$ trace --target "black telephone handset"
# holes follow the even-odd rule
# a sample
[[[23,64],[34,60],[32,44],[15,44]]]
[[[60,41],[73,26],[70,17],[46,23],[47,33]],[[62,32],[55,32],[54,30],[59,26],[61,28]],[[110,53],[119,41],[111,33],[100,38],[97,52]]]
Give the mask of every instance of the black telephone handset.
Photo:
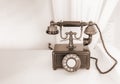
[[[96,24],[91,21],[87,23],[88,22],[73,21],[69,21],[57,22],[52,21],[50,22],[50,26],[48,26],[48,28],[46,32],[47,34],[54,35],[58,34],[59,32],[57,28],[58,25],[60,28],[60,36],[63,40],[68,39],[69,39],[69,43],[67,44],[56,44],[56,45],[53,52],[52,56],[53,60],[53,68],[54,70],[58,68],[63,68],[68,71],[71,72],[77,71],[80,68],[84,68],[89,69],[90,65],[90,58],[95,60],[96,61],[95,64],[98,71],[102,74],[108,73],[110,71],[114,68],[117,63],[117,60],[111,56],[109,52],[107,50],[104,43],[100,29],[97,24]],[[104,72],[102,72],[99,68],[97,62],[98,64],[98,59],[94,57],[90,57],[90,53],[89,48],[86,48],[86,46],[87,46],[91,43],[92,39],[92,35],[96,34],[96,29],[95,29],[96,27],[99,32],[100,36],[103,46],[103,47],[106,52],[111,58],[112,59],[115,61],[115,64],[108,70]],[[67,35],[64,38],[62,35],[62,27],[80,27],[81,31],[80,35],[78,38],[76,35],[77,33],[76,32],[72,32],[72,31],[64,33]],[[73,43],[73,39],[79,40],[81,38],[83,27],[84,27],[87,26],[84,31],[85,34],[88,35],[88,38],[83,38],[83,46],[77,45]],[[75,65],[73,66],[72,67],[67,64],[70,59],[73,59],[75,61]],[[52,44],[49,44],[49,47],[52,51],[52,48],[50,46]],[[82,53],[87,53],[85,54],[87,55],[83,56],[84,54]]]

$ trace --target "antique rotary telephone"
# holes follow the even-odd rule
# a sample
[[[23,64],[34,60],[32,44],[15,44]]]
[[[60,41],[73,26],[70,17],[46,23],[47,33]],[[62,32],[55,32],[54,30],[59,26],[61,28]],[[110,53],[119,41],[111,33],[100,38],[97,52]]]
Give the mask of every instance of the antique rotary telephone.
[[[58,25],[60,29],[60,37],[64,40],[68,39],[69,41],[69,43],[67,44],[56,44],[52,53],[52,57],[53,69],[56,70],[58,68],[63,68],[67,71],[72,72],[76,71],[81,68],[84,68],[89,69],[90,67],[90,58],[95,60],[95,64],[98,71],[102,74],[108,73],[110,71],[114,68],[117,63],[117,60],[111,56],[109,52],[107,50],[104,43],[101,32],[97,24],[92,22],[93,21],[88,22],[72,21],[65,21],[57,22],[52,21],[50,22],[50,26],[48,26],[48,28],[46,32],[47,34],[54,35],[58,34],[59,32],[57,28]],[[106,52],[110,57],[112,59],[115,61],[114,65],[108,70],[104,72],[101,71],[97,64],[98,63],[98,59],[94,57],[90,57],[90,52],[88,46],[91,43],[92,39],[92,35],[96,34],[96,29],[95,29],[96,27],[99,32],[100,36],[103,46],[103,47]],[[67,35],[64,38],[62,34],[62,28],[64,27],[80,27],[81,31],[80,35],[81,36],[77,37],[77,33],[76,32],[72,32],[72,31],[64,33]],[[82,36],[82,32],[84,27],[85,28],[84,32],[87,36],[88,34],[88,38],[83,38],[83,44],[74,44],[73,41],[74,39],[79,40]],[[71,59],[73,62],[71,65],[69,62]],[[49,43],[49,48],[52,49],[50,46],[50,45]]]

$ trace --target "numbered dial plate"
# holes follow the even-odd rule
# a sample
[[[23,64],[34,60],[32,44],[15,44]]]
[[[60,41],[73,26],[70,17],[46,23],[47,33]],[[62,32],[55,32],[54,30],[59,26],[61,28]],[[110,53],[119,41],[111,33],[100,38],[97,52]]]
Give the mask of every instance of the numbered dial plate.
[[[63,58],[62,63],[63,67],[66,71],[71,72],[77,71],[80,67],[81,65],[81,61],[79,57],[80,56],[78,56],[75,54],[68,54]]]

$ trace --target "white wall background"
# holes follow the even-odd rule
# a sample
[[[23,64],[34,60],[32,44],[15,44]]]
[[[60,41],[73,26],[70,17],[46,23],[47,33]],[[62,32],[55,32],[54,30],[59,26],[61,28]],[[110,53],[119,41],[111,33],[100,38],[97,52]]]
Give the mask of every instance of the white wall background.
[[[46,32],[47,26],[48,26],[51,19],[51,7],[50,0],[0,0],[0,50],[13,49],[47,49],[47,45],[49,41],[50,42],[53,43],[55,40],[54,36],[47,35]]]
[[[0,0],[0,50],[4,50],[24,49],[47,49],[47,44],[50,42],[54,44],[55,42],[55,36],[51,36],[46,34],[45,32],[49,23],[51,19],[52,14],[51,13],[51,0]],[[119,26],[120,22],[120,14],[119,10],[120,6],[120,3],[118,3],[117,7],[116,7],[114,12],[111,17],[108,25],[109,29],[110,30],[105,30],[106,33],[104,34],[107,35],[103,38],[107,39],[107,41],[111,43],[120,49],[120,42],[119,38],[120,34],[120,30]],[[107,31],[111,31],[112,29],[113,33],[111,34]],[[114,25],[113,23],[114,21]]]
[[[119,12],[120,8],[120,0],[116,7],[111,17],[111,22],[114,22],[114,27],[113,28],[114,32],[113,30],[114,34],[113,33],[114,38],[113,41],[113,45],[120,50],[120,10]]]

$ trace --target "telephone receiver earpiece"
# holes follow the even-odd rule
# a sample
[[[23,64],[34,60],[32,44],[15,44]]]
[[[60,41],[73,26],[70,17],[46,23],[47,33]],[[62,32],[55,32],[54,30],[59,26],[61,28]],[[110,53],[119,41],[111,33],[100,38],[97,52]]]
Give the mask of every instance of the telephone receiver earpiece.
[[[95,27],[95,25],[91,20],[88,24],[88,25],[85,30],[84,33],[88,35],[93,35],[97,33]]]
[[[54,21],[51,21],[50,23],[50,27],[49,25],[46,31],[47,34],[51,35],[55,35],[59,33],[59,32],[56,25],[54,25]]]
[[[97,32],[95,28],[96,28],[94,23],[91,21],[88,23],[88,25],[85,30],[84,32],[87,36],[88,34],[88,38],[83,38],[83,43],[85,46],[90,44],[92,40],[92,35],[96,34]]]

